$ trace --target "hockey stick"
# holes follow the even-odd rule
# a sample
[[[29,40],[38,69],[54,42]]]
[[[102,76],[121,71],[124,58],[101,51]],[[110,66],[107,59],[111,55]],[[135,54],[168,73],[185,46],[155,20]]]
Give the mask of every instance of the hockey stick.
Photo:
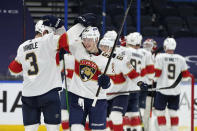
[[[150,120],[151,116],[150,115],[152,110],[153,104],[154,93],[152,90],[152,93],[151,91],[149,95],[148,93],[146,100],[146,104],[144,114],[144,127],[145,131],[149,131],[150,127],[149,129],[150,125]],[[151,89],[155,88],[154,87],[154,84],[153,83],[155,82],[152,82]]]
[[[116,44],[118,41],[120,37],[123,27],[127,17],[129,10],[131,6],[132,0],[130,0],[129,6],[128,6],[126,11],[125,12],[124,18],[121,24],[120,29],[116,38],[111,52],[106,66],[103,74],[105,75],[108,69],[110,62],[112,58],[112,56],[116,46]],[[99,88],[97,90],[96,95],[92,104],[93,107],[95,107],[96,103],[97,100],[101,89],[100,85]]]
[[[65,86],[66,96],[66,103],[68,112],[68,114],[70,110],[69,109],[68,96],[68,90],[67,86],[66,73],[65,68],[66,70],[65,66],[65,62],[64,55],[63,56],[63,73],[65,74],[63,74],[65,82],[64,81]]]
[[[152,89],[148,90],[150,89],[146,90],[139,90],[127,91],[117,92],[107,93],[107,95],[114,95],[128,93],[133,93],[145,91],[145,92],[149,91],[153,91],[162,90],[175,88],[180,82],[182,78],[182,73],[180,73],[178,77],[174,83],[170,86],[168,87],[164,87],[156,89],[157,88]],[[140,81],[136,84],[139,86],[141,86],[142,84],[146,84],[144,82]]]

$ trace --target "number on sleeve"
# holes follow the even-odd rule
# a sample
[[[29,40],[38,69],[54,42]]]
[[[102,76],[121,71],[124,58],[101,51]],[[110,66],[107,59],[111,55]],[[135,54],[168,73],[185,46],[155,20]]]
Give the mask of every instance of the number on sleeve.
[[[33,70],[29,69],[28,71],[28,75],[36,75],[38,72],[38,68],[37,61],[35,53],[30,53],[26,54],[26,60],[29,60],[31,58],[30,64],[34,69]]]

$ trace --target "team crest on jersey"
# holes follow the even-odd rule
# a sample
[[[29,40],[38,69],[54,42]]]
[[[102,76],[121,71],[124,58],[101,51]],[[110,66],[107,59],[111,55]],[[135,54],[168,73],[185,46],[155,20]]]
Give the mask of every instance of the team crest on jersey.
[[[81,60],[80,63],[80,76],[81,80],[85,82],[91,79],[92,79],[92,78],[96,72],[97,70],[97,66],[94,62],[87,60]]]

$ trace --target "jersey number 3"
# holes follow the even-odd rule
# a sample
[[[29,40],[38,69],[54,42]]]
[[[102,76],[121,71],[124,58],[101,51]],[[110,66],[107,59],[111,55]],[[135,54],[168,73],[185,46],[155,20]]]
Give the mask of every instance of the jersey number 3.
[[[28,75],[36,75],[38,72],[38,68],[37,61],[35,53],[28,53],[27,55],[26,53],[26,58],[24,59],[29,60],[31,58],[32,61],[30,61],[30,65],[34,68],[33,70],[29,69],[28,71]]]

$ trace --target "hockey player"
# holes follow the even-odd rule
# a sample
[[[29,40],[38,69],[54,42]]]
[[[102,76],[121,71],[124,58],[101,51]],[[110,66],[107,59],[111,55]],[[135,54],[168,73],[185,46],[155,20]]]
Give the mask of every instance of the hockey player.
[[[54,35],[55,26],[51,27],[50,25],[58,25],[58,23],[53,23],[52,20],[58,18],[48,17],[44,17],[43,20],[39,20],[35,26],[36,35],[34,39],[28,40],[23,43],[19,46],[15,60],[12,61],[9,66],[10,73],[17,75],[21,73],[23,74],[23,79],[22,98],[22,102],[23,122],[25,127],[25,131],[36,131],[40,123],[41,110],[43,112],[44,120],[46,125],[47,131],[59,131],[59,125],[61,121],[60,102],[58,91],[61,89],[61,83],[60,69],[56,57],[57,51],[60,49],[57,42],[60,36]]]
[[[155,76],[157,80],[157,87],[156,85],[157,90],[155,99],[154,104],[156,110],[158,129],[156,130],[160,131],[164,131],[169,130],[166,128],[166,124],[165,109],[167,106],[170,117],[171,125],[171,131],[178,131],[178,128],[179,118],[177,115],[177,111],[179,108],[180,87],[179,83],[175,88],[171,89],[161,90],[160,91],[159,88],[166,87],[170,86],[175,82],[181,72],[182,78],[186,78],[190,76],[190,74],[188,71],[188,67],[185,60],[182,56],[178,54],[174,54],[174,51],[176,47],[176,42],[174,38],[166,38],[163,45],[164,47],[165,53],[158,54],[156,57],[155,70]]]
[[[126,45],[127,49],[126,54],[131,64],[140,75],[140,80],[143,81],[143,78],[146,74],[145,63],[145,59],[144,55],[139,49],[141,44],[142,38],[141,34],[137,32],[133,32],[135,33],[130,33],[126,38]],[[137,93],[131,93],[130,95],[129,102],[125,119],[125,123],[127,123],[127,125],[125,125],[125,128],[127,128],[127,126],[132,130],[136,129],[137,131],[141,130],[141,123],[139,107],[139,93],[135,92]],[[130,90],[137,90],[141,89],[137,86],[137,83],[128,83],[127,86],[129,86]],[[126,118],[127,116],[128,118],[128,119]]]
[[[104,69],[106,65],[103,63],[107,63],[108,59],[101,54],[102,53],[97,47],[97,42],[98,44],[100,34],[97,27],[92,27],[90,26],[86,27],[79,23],[69,29],[66,34],[62,35],[60,38],[59,43],[66,42],[65,48],[67,52],[71,52],[75,58],[75,65],[73,77],[69,91],[70,112],[69,117],[69,122],[71,126],[71,131],[84,131],[84,126],[87,114],[89,117],[89,125],[92,130],[104,130],[106,125],[106,107],[107,109],[106,93],[105,89],[110,86],[110,78],[106,75],[101,75],[101,73]],[[98,100],[95,107],[91,106],[97,90],[99,85],[102,87]],[[83,22],[86,20],[85,16],[78,18]]]
[[[127,66],[131,66],[130,63],[126,57],[126,56],[121,53],[120,54],[117,47],[116,50],[114,53],[113,58],[110,65],[108,70],[108,74],[113,83],[109,89],[108,92],[114,92],[129,91],[127,90],[130,88],[126,87],[126,79],[128,79],[133,80],[137,78],[139,74],[132,68]],[[107,96],[108,102],[108,115],[109,117],[112,122],[112,126],[111,128],[115,131],[123,131],[123,116],[125,113],[127,108],[128,100],[128,93],[124,93],[126,94],[113,95],[109,95]],[[115,41],[115,39],[117,35],[114,31],[109,31],[103,36],[105,37],[101,40],[99,45],[105,53],[105,55],[109,56],[109,52],[110,54]]]
[[[147,39],[143,42],[143,48],[148,51],[152,53],[157,49],[157,45],[155,40],[153,39],[149,39],[151,38]]]
[[[153,52],[156,48],[156,42],[152,39],[146,39],[143,43],[143,49],[141,49],[146,55],[146,69],[147,75],[145,77],[145,83],[148,84],[149,88],[153,88],[154,73],[154,55],[152,55]],[[140,105],[141,111],[143,115],[144,130],[145,129],[147,131],[151,130],[149,124],[150,126],[151,120],[150,118],[152,113],[152,108],[153,102],[154,92],[146,92],[142,92],[140,96],[140,98],[141,99],[143,95],[142,94],[144,93],[145,97],[147,95],[146,99],[142,99],[140,103],[141,103]]]
[[[151,51],[147,51],[147,47],[146,49],[142,48],[138,49],[142,52],[142,55],[143,53],[145,58],[145,62],[146,76],[144,78],[144,82],[149,85],[150,89],[152,87],[154,75],[154,68],[153,57],[151,53]],[[144,114],[144,111],[146,104],[145,105],[146,101],[147,92],[140,92],[139,100],[139,104],[142,116],[143,118]],[[144,43],[143,46],[144,48]]]

